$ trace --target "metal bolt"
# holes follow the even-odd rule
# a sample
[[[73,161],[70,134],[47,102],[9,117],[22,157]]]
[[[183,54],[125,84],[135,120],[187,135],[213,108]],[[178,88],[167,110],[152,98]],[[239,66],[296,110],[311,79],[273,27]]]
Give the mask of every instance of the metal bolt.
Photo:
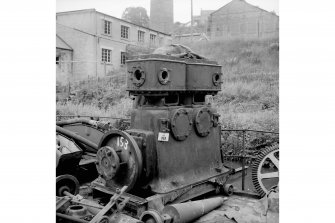
[[[107,154],[108,156],[112,156],[112,152],[110,151],[108,151]]]

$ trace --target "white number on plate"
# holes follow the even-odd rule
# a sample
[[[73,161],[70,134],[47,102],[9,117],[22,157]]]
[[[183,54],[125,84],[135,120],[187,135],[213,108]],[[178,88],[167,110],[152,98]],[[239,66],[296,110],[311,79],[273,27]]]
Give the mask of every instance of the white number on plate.
[[[165,142],[169,141],[169,133],[165,133],[159,132],[158,137],[158,141],[167,141]]]
[[[122,137],[117,137],[117,146],[119,147],[123,147],[123,149],[127,150],[128,142],[128,140]]]

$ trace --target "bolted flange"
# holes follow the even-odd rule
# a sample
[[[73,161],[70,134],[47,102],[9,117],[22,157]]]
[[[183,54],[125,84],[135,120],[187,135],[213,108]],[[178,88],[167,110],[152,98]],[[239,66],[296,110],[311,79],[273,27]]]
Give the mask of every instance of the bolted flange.
[[[98,164],[96,165],[98,173],[103,176],[106,180],[109,180],[113,178],[117,173],[120,167],[120,161],[119,157],[117,153],[114,149],[109,146],[104,146],[97,152],[97,156]]]

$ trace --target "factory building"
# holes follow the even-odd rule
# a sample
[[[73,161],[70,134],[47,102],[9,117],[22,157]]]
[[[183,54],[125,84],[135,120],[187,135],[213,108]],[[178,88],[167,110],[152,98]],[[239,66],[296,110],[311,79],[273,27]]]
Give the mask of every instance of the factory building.
[[[127,55],[127,48],[146,49],[153,49],[171,42],[171,35],[160,31],[137,25],[127,21],[99,12],[94,9],[87,9],[74,11],[60,12],[56,14],[57,54],[56,53],[57,75],[57,80],[65,75],[61,71],[61,67],[66,68],[66,72],[70,73],[68,76],[68,81],[74,81],[86,79],[92,77],[101,77],[110,75],[119,70],[125,68],[125,62]],[[71,56],[63,57],[65,51],[71,51]],[[59,47],[61,45],[64,47]]]
[[[244,0],[234,0],[215,11],[210,14],[208,18],[207,35],[212,39],[216,39],[251,38],[259,38],[278,37],[279,33],[279,17],[275,13],[267,11],[256,6],[250,4]]]

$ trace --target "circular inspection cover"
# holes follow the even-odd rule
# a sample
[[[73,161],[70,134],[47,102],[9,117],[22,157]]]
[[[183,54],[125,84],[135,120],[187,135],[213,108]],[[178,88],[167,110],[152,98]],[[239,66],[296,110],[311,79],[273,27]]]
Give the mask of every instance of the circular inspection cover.
[[[171,127],[174,138],[180,141],[185,140],[188,136],[189,135],[191,130],[192,122],[191,118],[190,118],[187,110],[183,108],[181,108],[174,111],[171,120]]]
[[[195,123],[196,131],[198,134],[198,135],[203,137],[207,136],[210,132],[210,130],[213,126],[212,117],[212,113],[209,108],[205,107],[204,107],[200,109],[199,109],[196,115],[195,119]]]
[[[122,131],[114,130],[105,134],[100,143],[99,148],[100,148],[97,153],[97,170],[102,178],[106,181],[106,185],[115,189],[117,188],[121,188],[124,186],[128,186],[127,191],[131,190],[137,181],[141,174],[143,165],[142,156],[139,148],[133,137],[127,133]]]

